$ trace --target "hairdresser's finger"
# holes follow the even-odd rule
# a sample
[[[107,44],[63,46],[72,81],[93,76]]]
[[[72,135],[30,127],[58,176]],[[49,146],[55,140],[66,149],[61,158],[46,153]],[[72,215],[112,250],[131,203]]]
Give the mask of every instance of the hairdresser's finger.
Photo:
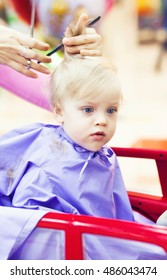
[[[82,45],[92,42],[93,38],[92,39],[92,34],[91,36],[87,34],[83,35],[80,35],[68,38],[64,37],[62,41],[62,42],[64,45],[65,46],[72,46],[70,47]]]
[[[44,63],[49,63],[51,62],[51,58],[41,53],[35,51],[19,44],[15,39],[16,38],[10,38],[10,44],[5,44],[4,43],[3,48],[6,52],[6,54],[8,57],[11,53],[11,60],[15,60],[15,55],[19,54],[21,56],[29,59],[33,59]]]
[[[64,34],[65,36],[65,37],[69,38],[75,36],[77,36],[81,34],[85,34],[86,32],[85,33],[86,25],[87,20],[88,22],[88,18],[87,14],[82,14],[78,19],[76,18],[68,25],[66,29]]]
[[[87,32],[85,31],[86,27],[86,23],[88,20],[88,15],[86,14],[82,14],[78,19],[76,22],[71,23],[71,25],[72,29],[71,27],[72,34],[70,35],[77,36],[83,34],[84,34]],[[68,36],[66,37],[70,37],[72,36]]]
[[[33,38],[33,39],[30,40],[27,46],[34,49],[43,50],[48,50],[50,46],[48,46],[50,45],[43,42],[37,40]]]
[[[94,49],[95,50],[91,49],[92,50],[85,49],[81,49],[80,52],[81,55],[84,56],[101,56],[102,54],[102,50],[98,50]]]
[[[50,74],[51,72],[48,68],[43,65],[36,62],[37,61],[32,61],[31,59],[31,64],[29,65],[29,69],[38,71],[39,72],[46,74]]]
[[[76,23],[76,28],[77,30],[80,29],[81,26],[85,26],[85,28],[88,22],[88,15],[85,13],[84,13],[79,16],[81,17],[79,17],[77,22]]]
[[[99,35],[101,37],[99,34],[97,34],[96,30],[94,29],[96,28],[88,27],[85,29],[87,35],[88,34],[95,34]]]
[[[3,36],[5,41],[5,35],[7,36],[9,43],[11,40],[14,44],[14,45],[18,44],[23,45],[27,47],[33,48],[41,50],[47,50],[49,49],[49,45],[48,44],[34,38],[31,38],[27,35],[25,35],[13,29],[14,30],[12,30],[7,27],[3,26],[3,28],[1,25],[1,28],[3,32],[4,36],[3,35],[2,38],[3,40]]]
[[[27,68],[22,64],[19,63],[15,61],[10,61],[12,60],[8,61],[9,62],[5,64],[7,65],[15,70],[20,73],[28,77],[35,78],[39,77],[38,76],[37,73],[35,73],[31,70]]]
[[[16,54],[15,56],[8,54],[8,56],[6,58],[6,64],[14,69],[19,72],[23,74],[33,78],[37,77],[36,73],[34,76],[33,71],[34,70],[35,70],[42,73],[46,74],[50,74],[51,71],[45,66],[41,64],[39,64],[35,61],[21,57],[21,56]]]
[[[34,51],[28,48],[26,48],[22,46],[22,47],[19,48],[19,54],[24,57],[30,59],[31,59],[45,63],[49,63],[51,62],[51,58],[50,57]]]
[[[95,33],[91,33],[89,34],[79,35],[79,36],[68,38],[64,37],[62,41],[65,47],[66,46],[73,46],[71,47],[76,46],[85,45],[90,43],[94,43],[94,42],[98,44],[101,44],[102,40],[101,36],[99,34]]]
[[[49,49],[49,45],[48,44],[38,40],[34,38],[30,38],[27,36],[20,36],[17,40],[19,44],[20,44],[29,48],[41,50],[47,50]]]
[[[81,50],[97,50],[101,52],[102,52],[102,50],[101,37],[97,38],[96,34],[94,39],[94,34],[93,36],[91,35],[90,37],[85,35],[84,36],[86,36],[85,39],[85,40],[83,40],[83,34],[81,39],[81,41],[79,37],[77,43],[75,40],[76,45],[69,46],[65,46],[66,51],[70,54],[75,54],[80,53]],[[86,40],[86,42],[84,41]]]

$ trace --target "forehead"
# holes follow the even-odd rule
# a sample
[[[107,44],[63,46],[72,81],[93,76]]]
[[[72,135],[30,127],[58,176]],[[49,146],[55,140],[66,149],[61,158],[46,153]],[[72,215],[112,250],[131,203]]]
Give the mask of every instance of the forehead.
[[[111,106],[115,104],[115,105],[119,105],[121,100],[121,95],[119,91],[116,91],[106,90],[102,92],[100,92],[98,91],[90,93],[89,94],[85,92],[85,94],[80,95],[76,95],[72,97],[70,97],[63,101],[69,105],[72,104],[76,104],[77,106],[88,105],[106,107]]]
[[[103,105],[104,104],[108,104],[119,103],[121,98],[121,96],[120,92],[116,91],[106,90],[102,92],[100,92],[98,91],[88,95],[83,96],[77,100],[79,100],[85,102],[89,102],[98,103]]]

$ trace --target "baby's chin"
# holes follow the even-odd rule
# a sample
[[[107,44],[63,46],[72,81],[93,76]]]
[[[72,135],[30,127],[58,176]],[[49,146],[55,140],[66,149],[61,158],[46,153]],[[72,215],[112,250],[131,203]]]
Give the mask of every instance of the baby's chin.
[[[94,146],[90,145],[86,145],[82,146],[82,147],[91,152],[96,152],[100,151],[100,149],[104,146],[102,145],[98,146],[100,145],[96,146],[95,144]]]

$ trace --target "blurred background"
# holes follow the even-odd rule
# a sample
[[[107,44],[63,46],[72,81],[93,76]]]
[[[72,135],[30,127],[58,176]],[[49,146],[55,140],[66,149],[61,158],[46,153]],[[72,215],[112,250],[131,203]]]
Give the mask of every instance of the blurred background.
[[[116,134],[109,144],[110,146],[150,148],[167,149],[167,76],[166,72],[167,68],[167,38],[166,34],[167,22],[167,0],[100,0],[84,1],[50,0],[46,1],[42,0],[36,2],[36,22],[35,37],[47,41],[53,47],[61,41],[62,35],[68,22],[75,16],[85,11],[89,14],[91,18],[101,14],[102,20],[96,25],[97,31],[103,36],[103,54],[111,58],[117,67],[122,86],[124,98],[120,112]],[[33,122],[55,123],[54,117],[51,113],[28,102],[3,89],[0,89],[0,135],[14,128]],[[121,164],[127,188],[129,189],[161,195],[157,175],[155,164],[151,161],[130,159],[127,164],[124,159],[120,159]],[[9,25],[14,28],[29,34],[29,22],[31,10],[31,1],[0,0],[0,14],[1,22]],[[55,63],[58,58],[55,55]]]

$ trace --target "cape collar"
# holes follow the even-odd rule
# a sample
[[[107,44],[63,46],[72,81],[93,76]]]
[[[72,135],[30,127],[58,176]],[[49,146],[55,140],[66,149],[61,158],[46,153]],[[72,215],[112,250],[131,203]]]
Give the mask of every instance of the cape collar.
[[[62,126],[59,126],[58,129],[58,133],[61,139],[65,140],[71,144],[78,153],[86,153],[88,154],[88,158],[87,160],[93,159],[98,156],[99,156],[101,162],[107,166],[111,166],[111,162],[110,162],[109,158],[111,158],[113,154],[113,151],[109,148],[107,146],[103,146],[99,151],[93,152],[95,151],[90,151],[84,148],[76,143],[67,135]]]

